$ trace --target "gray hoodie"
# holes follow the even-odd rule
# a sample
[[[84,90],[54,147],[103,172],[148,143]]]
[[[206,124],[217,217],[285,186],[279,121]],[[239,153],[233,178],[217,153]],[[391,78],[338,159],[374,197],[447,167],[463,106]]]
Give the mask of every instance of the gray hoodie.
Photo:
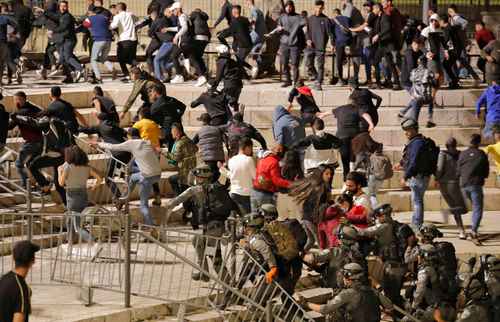
[[[140,171],[145,178],[150,177],[157,176],[161,175],[161,168],[159,159],[158,155],[153,148],[150,142],[140,139],[132,139],[119,144],[99,143],[99,147],[106,150],[113,151],[123,151],[130,152],[135,160]]]
[[[283,45],[294,47],[301,45],[299,40],[305,41],[305,37],[304,33],[303,28],[306,24],[306,20],[301,16],[295,13],[293,14],[284,14],[279,17],[277,24],[284,28],[281,32],[280,43]]]
[[[273,128],[273,136],[277,143],[282,145],[287,148],[290,148],[292,145],[300,140],[305,138],[305,131],[304,124],[302,119],[293,115],[289,113],[287,109],[281,105],[276,107],[276,108],[273,114],[272,124]]]

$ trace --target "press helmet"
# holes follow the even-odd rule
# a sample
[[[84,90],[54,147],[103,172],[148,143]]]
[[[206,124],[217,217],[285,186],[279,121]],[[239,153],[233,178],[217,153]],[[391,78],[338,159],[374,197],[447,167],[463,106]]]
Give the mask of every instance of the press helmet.
[[[244,226],[246,227],[257,228],[261,228],[264,226],[265,222],[264,216],[260,214],[256,213],[251,213],[247,215],[246,215],[244,219]]]
[[[213,173],[210,167],[206,165],[202,165],[195,168],[192,172],[195,177],[200,178],[205,178],[207,179],[212,177],[213,175]]]
[[[424,223],[419,230],[419,236],[423,239],[429,241],[431,241],[435,239],[435,238],[439,238],[443,237],[443,233],[433,224],[428,223]]]
[[[341,243],[345,243],[349,244],[352,243],[356,241],[358,237],[358,233],[356,229],[355,229],[349,225],[341,224],[338,228],[336,232],[337,238],[343,242]]]
[[[272,204],[262,204],[259,210],[259,215],[260,213],[263,217],[264,216],[266,222],[270,222],[276,220],[278,217],[278,212],[276,206]]]
[[[358,280],[362,279],[365,273],[365,272],[362,266],[357,263],[350,263],[343,266],[342,273],[345,278],[352,280]]]

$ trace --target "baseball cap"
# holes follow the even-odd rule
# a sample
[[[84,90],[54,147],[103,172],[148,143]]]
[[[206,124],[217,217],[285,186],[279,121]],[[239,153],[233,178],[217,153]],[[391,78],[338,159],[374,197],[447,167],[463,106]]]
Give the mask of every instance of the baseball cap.
[[[407,130],[413,128],[418,129],[418,122],[412,119],[405,119],[401,124],[401,126],[403,130]]]
[[[177,1],[175,2],[171,5],[170,10],[181,9],[182,9],[182,6],[180,2]]]
[[[30,264],[33,260],[36,252],[40,251],[40,246],[31,242],[28,240],[24,240],[16,243],[13,248],[13,256],[16,266],[26,266]]]
[[[430,20],[440,21],[439,20],[439,15],[436,13],[435,13],[431,15],[429,19]]]

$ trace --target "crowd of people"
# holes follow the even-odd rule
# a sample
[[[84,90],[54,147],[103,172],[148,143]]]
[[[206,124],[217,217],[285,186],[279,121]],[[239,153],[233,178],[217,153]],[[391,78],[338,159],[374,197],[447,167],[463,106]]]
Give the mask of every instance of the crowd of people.
[[[488,255],[476,263],[470,260],[468,274],[459,276],[453,243],[435,240],[444,236],[436,227],[425,222],[425,194],[433,178],[449,208],[442,211],[445,218],[452,214],[460,237],[481,245],[479,230],[483,214],[485,181],[490,174],[489,154],[500,171],[500,76],[497,72],[498,43],[481,22],[476,25],[476,40],[487,56],[478,65],[485,70],[489,86],[477,101],[476,116],[480,119],[482,107],[486,106],[484,135],[472,134],[467,148],[460,152],[456,138],[450,137],[442,150],[433,139],[420,134],[419,113],[424,104],[430,107],[426,127],[436,126],[432,117],[436,92],[446,80],[450,88],[458,88],[462,70],[479,79],[467,58],[464,38],[467,21],[451,5],[446,14],[429,13],[429,25],[405,20],[390,0],[364,4],[363,13],[346,0],[330,19],[324,13],[324,1],[316,1],[313,16],[295,14],[294,2],[288,1],[271,28],[253,1],[249,1],[251,19],[241,16],[241,7],[224,0],[216,26],[226,19],[229,27],[220,32],[215,78],[211,80],[202,56],[211,36],[207,15],[199,9],[185,15],[179,2],[152,1],[147,19],[138,23],[122,2],[106,10],[100,0],[93,0],[81,28],[90,30],[94,84],[103,82],[97,63],[103,63],[115,77],[112,64],[107,61],[114,28],[118,30],[118,58],[125,80],[134,84],[121,113],[99,85],[94,88],[92,102],[99,124],[90,127],[86,119],[64,98],[60,86],[51,87],[49,108],[43,110],[29,102],[29,98],[22,90],[14,94],[15,112],[0,112],[2,145],[6,143],[8,131],[17,128],[24,140],[15,164],[25,187],[30,173],[41,193],[49,194],[53,184],[71,217],[66,228],[80,241],[92,243],[93,237],[84,228],[79,214],[89,205],[88,179],[95,176],[97,185],[104,181],[118,210],[123,207],[135,187],[139,186],[140,210],[147,230],[154,230],[157,224],[150,211],[150,199],[153,195],[153,206],[162,205],[160,186],[163,159],[177,171],[167,179],[175,196],[164,204],[166,217],[182,206],[183,219],[206,236],[223,237],[228,217],[238,217],[243,227],[244,246],[267,271],[266,282],[276,281],[291,295],[302,273],[303,263],[320,273],[323,285],[340,291],[326,306],[298,301],[310,310],[350,317],[351,322],[381,321],[381,308],[396,321],[417,315],[421,321],[496,321],[500,319],[499,259]],[[248,68],[254,78],[272,74],[278,49],[284,73],[284,85],[291,86],[285,105],[275,107],[272,117],[272,142],[267,142],[263,134],[244,120],[245,108],[239,101]],[[74,54],[76,23],[64,0],[56,5],[34,10],[51,31],[41,76],[47,77],[52,65],[61,65],[68,83],[80,80],[82,68]],[[364,62],[368,86],[408,90],[411,97],[408,106],[400,111],[401,127],[407,139],[400,162],[394,164],[371,134],[377,126],[382,98],[359,83],[360,62]],[[320,90],[324,76],[324,58],[329,38],[333,41],[336,57],[336,81],[349,89],[348,103],[325,112],[317,105],[313,90]],[[413,211],[410,225],[394,220],[390,204],[380,204],[379,189],[397,173],[401,173],[401,187],[410,190]],[[209,82],[209,88],[187,106],[167,92],[164,82],[179,83],[188,80],[187,60],[194,68],[198,86]],[[81,133],[100,137],[87,143],[111,154],[105,175],[90,167],[87,154],[74,140]],[[136,67],[137,29],[147,25],[152,40],[146,52],[149,72]],[[20,22],[0,14],[0,55],[8,58],[11,74],[16,70],[10,43],[1,41],[10,23],[20,33]],[[201,126],[191,139],[185,132],[182,122],[186,108],[205,108],[199,119]],[[209,255],[218,272],[222,266],[221,252],[207,255],[206,244],[194,239],[199,266],[206,270]],[[130,172],[126,193],[119,188],[114,180],[125,163]],[[306,86],[297,67],[303,54],[314,85]],[[17,262],[22,276],[33,263],[35,248]],[[282,226],[290,240],[278,247],[271,226]],[[343,60],[351,54],[355,73],[349,80],[342,75]],[[371,271],[369,284],[367,258],[374,256],[382,270],[378,277]],[[472,205],[472,226],[467,233],[462,218],[468,211],[468,199]],[[325,122],[330,118],[336,120],[336,133],[327,132]],[[343,186],[334,187],[333,180],[340,165]],[[136,116],[128,117],[136,99],[142,100]],[[197,271],[191,278],[206,281],[208,277]],[[481,147],[482,139],[495,140],[493,144]],[[41,170],[47,168],[54,169],[51,179]],[[300,107],[299,113],[291,113],[295,103]],[[371,81],[372,65],[375,71],[375,82]],[[262,148],[255,154],[254,141]],[[233,37],[232,49],[225,39]]]
[[[208,14],[197,7],[190,13],[184,12],[182,3],[171,0],[153,0],[148,6],[147,16],[142,20],[128,10],[125,2],[119,2],[104,9],[102,0],[90,0],[85,16],[76,17],[71,14],[67,1],[44,0],[39,7],[28,8],[21,0],[12,0],[0,5],[0,63],[0,71],[6,67],[8,83],[15,77],[20,83],[27,64],[22,50],[34,27],[46,27],[48,40],[43,61],[37,74],[43,79],[54,76],[61,70],[64,75],[64,83],[78,82],[84,74],[84,67],[75,54],[78,33],[83,33],[83,46],[89,53],[92,76],[89,81],[96,84],[102,83],[103,78],[99,63],[103,64],[114,80],[119,74],[108,58],[112,43],[116,41],[116,56],[124,82],[130,80],[129,66],[137,66],[138,31],[146,27],[150,41],[145,51],[146,61],[149,73],[161,82],[181,83],[195,77],[197,86],[202,86],[210,80],[210,74],[203,55],[214,34],[221,45],[217,51],[230,56],[232,52],[240,68],[238,78],[262,78],[276,74],[276,59],[279,54],[279,64],[283,73],[283,87],[296,85],[301,78],[299,65],[303,59],[307,75],[302,76],[313,81],[315,90],[322,90],[325,74],[325,56],[331,52],[334,56],[330,83],[346,86],[345,64],[349,62],[347,69],[353,67],[352,76],[358,81],[362,63],[364,67],[366,84],[374,88],[386,88],[411,90],[414,80],[411,74],[421,57],[428,73],[425,78],[419,77],[417,82],[429,84],[431,91],[430,96],[434,99],[437,90],[446,85],[451,89],[460,88],[459,78],[472,77],[476,86],[481,80],[470,62],[468,54],[469,42],[466,35],[469,22],[458,12],[455,5],[450,5],[445,13],[439,15],[436,8],[431,8],[426,19],[428,25],[417,19],[403,15],[389,0],[378,3],[366,1],[361,8],[355,7],[351,0],[341,0],[341,8],[325,8],[325,1],[315,1],[313,14],[296,12],[294,1],[288,1],[265,14],[252,0],[245,1],[250,17],[242,16],[242,7],[227,0],[222,0],[220,17],[210,27]],[[475,24],[475,36],[477,44],[482,53],[476,65],[489,81],[498,72],[495,35],[480,21]],[[417,93],[415,104],[433,104],[429,97],[420,97],[424,93]],[[227,61],[221,61],[217,63],[216,80],[224,68],[233,66]],[[227,27],[217,32],[213,31],[226,19]],[[333,11],[331,16],[325,15],[326,9]],[[219,82],[215,81],[211,85],[216,87]],[[232,37],[232,45],[226,41]]]

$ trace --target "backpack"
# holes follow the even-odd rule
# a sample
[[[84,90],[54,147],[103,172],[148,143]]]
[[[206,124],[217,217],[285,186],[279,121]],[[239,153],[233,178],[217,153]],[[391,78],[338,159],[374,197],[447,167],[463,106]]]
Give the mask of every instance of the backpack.
[[[418,163],[420,165],[419,170],[420,173],[426,175],[434,175],[437,170],[437,166],[440,149],[436,144],[435,141],[428,137],[424,137],[424,144],[419,152]]]
[[[370,164],[370,169],[369,173],[373,175],[378,180],[387,180],[393,177],[394,173],[393,168],[391,161],[387,155],[379,153],[372,153],[369,160]]]
[[[303,241],[299,241],[294,234],[294,230],[299,228],[294,224],[289,223],[293,220],[287,221],[274,221],[270,223],[266,224],[263,230],[267,240],[268,244],[272,247],[275,254],[279,256],[288,261],[292,260],[300,255],[301,248],[300,250],[299,242],[302,243]],[[307,242],[307,235],[305,235],[305,239]],[[291,228],[292,224],[295,228]],[[296,222],[300,225],[298,221]],[[302,232],[305,234],[305,231]]]
[[[65,148],[70,146],[74,143],[72,135],[65,122],[57,118],[48,118],[44,117],[38,121],[40,125],[42,131],[43,139],[43,149],[41,154],[42,156],[46,155],[49,151],[63,153]]]
[[[453,244],[449,242],[442,241],[434,243],[434,247],[436,248],[438,256],[438,262],[435,268],[439,276],[439,284],[442,291],[451,299],[455,299],[458,294],[460,290],[456,277],[457,272],[458,268],[458,262],[456,258],[456,253],[455,248]]]
[[[234,203],[230,197],[229,193],[225,186],[218,183],[214,183],[208,185],[207,189],[206,214],[208,221],[215,220],[221,220],[225,221],[229,217],[230,213],[233,208]]]

